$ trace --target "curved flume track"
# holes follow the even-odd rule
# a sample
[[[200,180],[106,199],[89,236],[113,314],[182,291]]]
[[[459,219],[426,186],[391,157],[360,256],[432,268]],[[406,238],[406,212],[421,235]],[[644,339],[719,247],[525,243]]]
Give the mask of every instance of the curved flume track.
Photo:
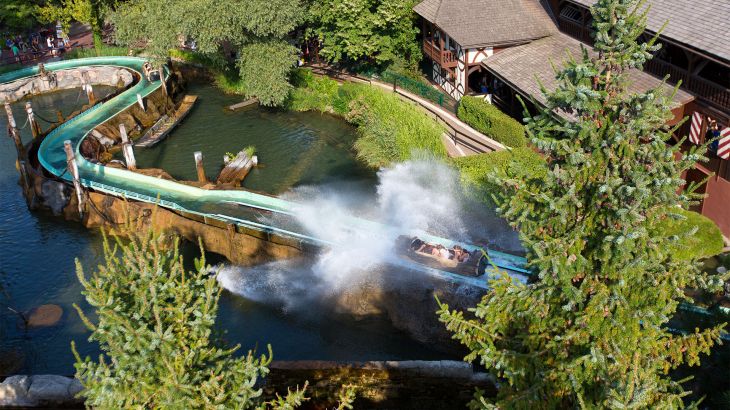
[[[281,199],[243,190],[207,190],[175,182],[144,175],[126,170],[108,167],[88,161],[79,153],[79,146],[95,127],[104,123],[137,102],[137,94],[145,97],[161,87],[161,81],[149,82],[141,73],[145,59],[134,57],[97,57],[49,63],[45,65],[46,70],[53,71],[99,66],[121,67],[138,73],[139,81],[106,102],[96,105],[63,124],[48,134],[39,147],[38,158],[42,166],[50,173],[66,181],[71,181],[72,177],[66,170],[66,159],[63,141],[71,141],[78,165],[81,184],[85,187],[113,195],[160,205],[165,208],[187,212],[292,238],[322,246],[339,246],[327,240],[311,236],[294,225],[276,226],[251,219],[252,212],[240,212],[243,208],[266,211],[284,215],[296,214],[298,204]],[[525,268],[526,260],[520,257],[491,250],[489,254],[496,265],[523,280],[528,272]],[[486,278],[468,278],[394,258],[393,263],[404,268],[421,270],[433,275],[481,287],[487,287]],[[348,229],[377,232],[383,232],[381,224],[354,217],[348,218]],[[39,74],[36,66],[0,75],[0,84],[15,81]],[[421,232],[403,232],[403,234],[417,235],[430,242],[439,243],[449,247],[460,243]],[[462,246],[474,247],[462,242]]]

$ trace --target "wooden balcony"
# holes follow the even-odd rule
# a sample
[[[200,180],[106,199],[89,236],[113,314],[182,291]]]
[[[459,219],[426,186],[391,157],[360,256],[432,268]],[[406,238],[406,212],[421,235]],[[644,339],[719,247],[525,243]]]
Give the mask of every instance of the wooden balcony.
[[[590,34],[590,30],[579,23],[570,20],[559,16],[558,21],[559,29],[563,32],[578,40],[590,45],[593,45],[593,40]]]
[[[439,49],[438,46],[434,44],[431,38],[425,38],[423,42],[423,50],[424,54],[436,62],[442,67],[447,68],[452,68],[457,67],[458,63],[456,55],[452,51]]]
[[[713,82],[691,74],[687,71],[679,67],[655,58],[649,61],[646,65],[645,70],[662,78],[669,73],[669,82],[676,83],[681,80],[682,82],[682,88],[695,94],[707,102],[724,111],[730,110],[730,89],[727,88]]]

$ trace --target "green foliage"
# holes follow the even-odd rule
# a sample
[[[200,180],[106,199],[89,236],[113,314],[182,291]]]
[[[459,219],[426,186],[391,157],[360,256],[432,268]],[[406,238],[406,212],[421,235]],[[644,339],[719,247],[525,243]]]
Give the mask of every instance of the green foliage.
[[[412,9],[419,2],[415,0],[325,0],[311,2],[308,34],[322,41],[321,56],[334,63],[341,63],[363,69],[374,67],[383,68],[395,63],[405,66],[412,71],[416,70],[421,58],[420,44],[415,40],[419,30],[415,27],[416,16]]]
[[[173,59],[179,60],[187,63],[199,65],[210,69],[217,70],[221,69],[224,64],[221,59],[217,59],[210,55],[206,55],[198,52],[188,50],[176,49],[171,49],[169,52],[169,56]]]
[[[355,144],[359,157],[372,167],[381,167],[397,161],[409,160],[414,151],[425,151],[441,158],[447,157],[441,138],[444,128],[415,105],[404,102],[396,95],[371,86],[359,84],[349,84],[343,91],[351,88],[349,108],[346,118],[357,126],[361,135]]]
[[[101,47],[93,48],[84,48],[76,47],[63,54],[63,59],[67,60],[72,59],[92,57],[103,56],[123,56],[128,55],[130,50],[124,47],[109,46],[102,43]]]
[[[693,260],[705,258],[721,254],[724,244],[721,231],[713,221],[699,213],[677,208],[669,208],[665,211],[665,215],[651,231],[652,235],[666,238],[671,243],[672,253],[676,259]]]
[[[105,237],[104,249],[105,263],[88,278],[77,260],[77,275],[84,289],[83,294],[95,311],[96,321],[88,317],[76,306],[83,321],[92,332],[89,339],[99,343],[103,353],[95,362],[91,358],[81,359],[72,343],[76,360],[76,377],[83,383],[86,406],[103,409],[137,408],[265,408],[261,400],[261,389],[254,387],[258,378],[266,375],[271,353],[257,357],[251,352],[241,358],[233,356],[239,347],[225,348],[214,332],[221,288],[203,259],[196,261],[194,271],[185,272],[176,237],[171,245],[161,234],[131,232],[129,244],[116,239],[114,245]],[[275,408],[290,408],[304,399],[303,390],[297,390],[268,404]]]
[[[491,204],[495,203],[494,195],[499,196],[502,191],[502,187],[494,182],[498,179],[517,178],[526,178],[532,176],[536,178],[544,178],[547,173],[545,160],[533,150],[527,147],[521,147],[510,150],[506,150],[454,158],[453,163],[460,172],[462,182],[469,192],[473,193],[486,203]]]
[[[256,150],[255,146],[251,145],[249,145],[243,149],[243,152],[250,158],[251,158],[256,154]]]
[[[221,61],[229,56],[223,54],[222,43],[228,44],[238,55],[236,64],[238,73],[235,77],[229,73],[223,84],[227,86],[227,91],[235,91],[249,97],[256,96],[263,105],[278,105],[284,102],[290,88],[288,78],[291,68],[297,60],[295,50],[286,40],[287,36],[301,22],[304,12],[299,0],[236,0],[223,2],[214,0],[131,0],[119,4],[111,19],[117,28],[117,41],[134,48],[142,48],[159,63],[169,55],[169,50],[180,47],[180,40],[187,37],[196,40],[199,55],[215,61]]]
[[[637,94],[629,91],[627,70],[641,68],[656,49],[652,43],[638,43],[637,39],[644,32],[646,15],[633,0],[597,0],[592,9],[597,57],[593,58],[586,52],[567,61],[558,73],[555,91],[544,90],[547,108],[527,121],[527,133],[548,162],[545,177],[519,173],[505,177],[492,176],[503,192],[497,196],[499,213],[519,232],[531,267],[538,273],[534,283],[522,284],[505,275],[490,282],[491,289],[468,317],[441,304],[440,319],[470,351],[465,360],[478,361],[501,379],[497,398],[488,399],[478,395],[472,407],[495,408],[607,408],[616,409],[683,408],[684,386],[668,376],[669,370],[682,364],[698,366],[701,354],[707,354],[720,337],[721,325],[680,335],[671,335],[666,326],[681,301],[690,301],[683,291],[688,288],[717,289],[725,278],[702,273],[695,255],[677,256],[672,238],[653,233],[671,208],[686,207],[696,198],[689,189],[680,193],[682,173],[703,158],[704,147],[696,147],[685,153],[671,144],[671,131],[664,125],[671,116],[666,97],[660,89]],[[571,122],[556,115],[558,111],[570,113],[577,119]]]
[[[400,74],[390,70],[386,70],[380,76],[383,81],[390,83],[394,83],[399,87],[425,98],[439,105],[443,105],[445,98],[446,98],[444,94],[434,88],[428,81],[421,77],[408,76]]]
[[[0,5],[0,27],[2,27],[2,34],[19,34],[35,27],[38,23],[36,12],[37,8],[41,1],[37,0],[4,0]],[[5,33],[7,29],[10,33]],[[4,47],[4,38],[3,45]]]
[[[514,119],[500,110],[495,106],[486,102],[481,98],[469,96],[464,96],[459,103],[457,115],[463,121],[475,129],[493,139],[509,147],[523,147],[527,145],[524,126]]]
[[[336,104],[340,101],[339,90],[340,86],[338,82],[325,76],[314,76],[310,70],[300,69],[293,72],[292,79],[292,83],[294,87],[290,93],[287,103],[287,108],[295,111],[308,111],[313,110],[323,112],[335,112],[341,115],[346,114],[346,104]]]
[[[402,100],[396,95],[372,86],[361,84],[347,83],[340,85],[335,81],[326,77],[316,77],[306,70],[299,70],[294,76],[294,81],[297,86],[291,94],[287,104],[288,108],[300,111],[315,110],[343,115],[347,121],[355,125],[360,135],[355,144],[358,157],[368,165],[375,168],[386,166],[392,163],[409,159],[414,151],[424,151],[441,158],[445,158],[447,154],[441,139],[444,128],[419,108]]]
[[[9,64],[5,65],[1,65],[0,68],[0,74],[2,74],[13,71],[23,68],[24,67],[20,64]]]
[[[237,75],[229,72],[219,72],[214,75],[214,82],[217,87],[227,94],[235,94],[246,95],[247,91],[246,84],[243,83]]]

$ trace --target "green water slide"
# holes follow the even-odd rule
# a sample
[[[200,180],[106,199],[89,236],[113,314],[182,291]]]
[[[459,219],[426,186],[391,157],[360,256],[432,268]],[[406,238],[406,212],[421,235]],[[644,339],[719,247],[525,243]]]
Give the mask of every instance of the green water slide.
[[[71,181],[72,177],[66,170],[66,159],[63,141],[70,140],[74,148],[79,170],[80,182],[85,187],[120,197],[158,204],[163,207],[186,212],[288,237],[321,246],[336,246],[328,240],[311,236],[301,229],[288,226],[274,226],[270,223],[257,221],[235,210],[242,208],[261,210],[277,214],[294,215],[300,205],[278,198],[243,190],[207,190],[122,169],[108,167],[88,161],[79,153],[79,146],[94,128],[108,121],[116,115],[137,102],[137,95],[144,97],[161,87],[161,81],[150,82],[140,73],[138,82],[106,102],[96,105],[63,124],[48,134],[41,144],[38,153],[39,161],[47,171],[66,181]],[[97,57],[49,63],[45,65],[46,70],[53,71],[99,66],[119,67],[141,73],[145,59],[133,57]],[[489,254],[496,265],[513,273],[527,274],[525,258],[490,250]],[[38,75],[38,67],[29,67],[20,70],[0,75],[0,84]],[[348,219],[348,228],[366,231],[382,230],[382,225],[353,216]],[[449,247],[460,243],[421,232],[403,232],[403,234],[417,235],[430,242],[439,243]],[[487,283],[481,278],[480,283],[484,287]],[[474,246],[461,243],[466,247]]]

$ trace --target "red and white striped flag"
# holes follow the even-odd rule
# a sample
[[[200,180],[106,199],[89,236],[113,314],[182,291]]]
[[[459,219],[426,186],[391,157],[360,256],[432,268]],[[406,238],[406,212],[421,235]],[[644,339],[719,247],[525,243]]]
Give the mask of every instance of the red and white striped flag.
[[[720,133],[720,137],[718,142],[717,155],[719,157],[727,160],[730,156],[730,127],[725,127],[727,128],[722,129]]]
[[[694,112],[692,116],[690,133],[689,138],[689,142],[696,144],[700,144],[700,136],[702,125],[703,120],[702,115],[698,112]]]

